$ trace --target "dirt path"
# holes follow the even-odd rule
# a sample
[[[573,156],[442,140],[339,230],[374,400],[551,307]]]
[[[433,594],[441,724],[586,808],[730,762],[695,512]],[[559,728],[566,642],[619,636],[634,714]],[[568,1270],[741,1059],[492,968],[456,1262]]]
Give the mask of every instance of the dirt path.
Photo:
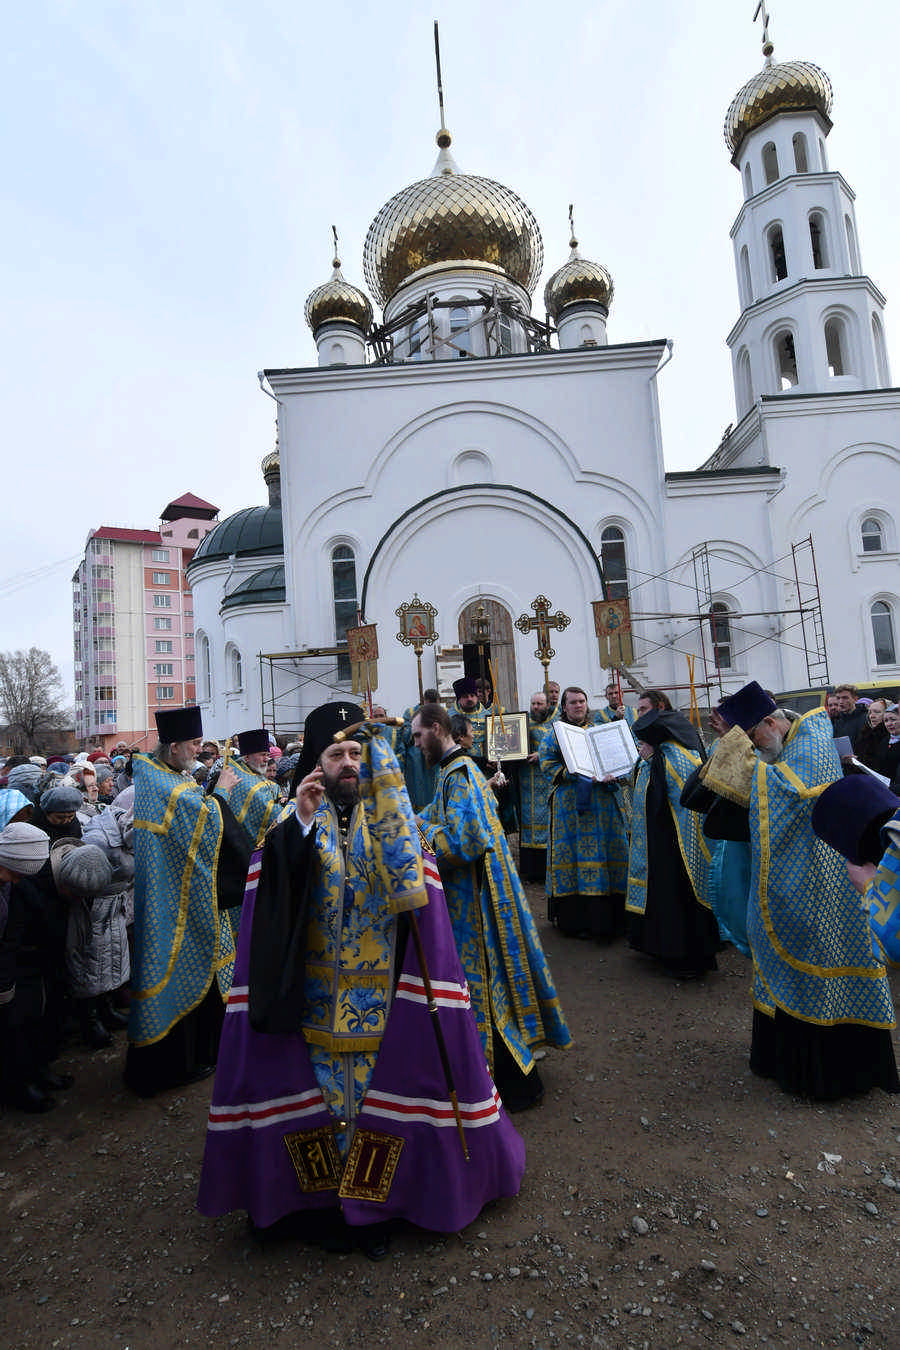
[[[824,1108],[789,1099],[747,1070],[750,1020],[748,964],[730,948],[720,959],[720,971],[703,982],[676,984],[620,944],[608,950],[562,937],[540,925],[576,1045],[569,1053],[550,1052],[541,1066],[548,1092],[543,1107],[516,1118],[529,1152],[521,1195],[491,1208],[462,1233],[445,1236],[406,1232],[395,1241],[391,1260],[375,1265],[360,1255],[330,1257],[294,1243],[262,1246],[249,1235],[243,1216],[207,1221],[194,1210],[210,1084],[145,1102],[131,1097],[119,1085],[124,1046],[93,1055],[75,1049],[61,1064],[78,1078],[55,1112],[36,1119],[8,1112],[0,1118],[0,1322],[5,1347],[84,1347],[94,1350],[174,1346],[359,1347],[411,1344],[424,1350],[543,1347],[565,1344],[605,1347],[739,1346],[900,1347],[900,1100],[881,1093]],[[544,913],[541,895],[529,888],[536,915]],[[841,1155],[826,1171],[823,1155]]]

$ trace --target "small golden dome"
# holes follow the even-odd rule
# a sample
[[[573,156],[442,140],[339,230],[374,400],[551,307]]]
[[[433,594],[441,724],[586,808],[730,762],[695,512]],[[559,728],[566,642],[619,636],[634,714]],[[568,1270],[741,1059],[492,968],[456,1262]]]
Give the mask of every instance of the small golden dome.
[[[277,443],[275,449],[267,453],[263,458],[261,462],[261,468],[264,479],[267,479],[271,474],[280,472],[280,455]]]
[[[833,100],[832,86],[826,73],[811,63],[800,61],[772,63],[770,56],[764,68],[744,85],[732,101],[725,118],[724,137],[729,151],[735,154],[746,135],[778,113],[794,111],[818,111],[828,120]]]
[[[567,306],[581,302],[592,302],[600,304],[608,311],[613,297],[614,289],[612,278],[608,270],[601,265],[582,258],[578,252],[578,241],[573,234],[570,240],[571,253],[568,261],[549,278],[544,291],[544,306],[553,323]]]
[[[306,322],[314,333],[327,321],[343,321],[353,324],[367,333],[373,321],[373,309],[367,295],[342,277],[340,257],[335,256],[333,260],[333,272],[329,281],[315,289],[307,299],[305,307]]]
[[[383,306],[410,275],[437,263],[462,261],[490,263],[498,267],[530,293],[534,289],[543,266],[543,246],[540,231],[532,212],[513,190],[487,178],[459,173],[449,152],[450,136],[442,126],[438,136],[440,151],[434,174],[401,190],[382,207],[369,228],[364,248],[364,273],[369,289]]]

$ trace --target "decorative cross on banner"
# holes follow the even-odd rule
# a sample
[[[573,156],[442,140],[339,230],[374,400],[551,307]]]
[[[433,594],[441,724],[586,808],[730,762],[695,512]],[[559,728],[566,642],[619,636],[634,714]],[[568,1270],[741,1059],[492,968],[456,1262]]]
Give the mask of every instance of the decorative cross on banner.
[[[533,617],[523,613],[515,622],[515,627],[525,635],[536,631],[538,643],[538,647],[534,654],[544,667],[544,684],[547,689],[549,662],[557,655],[550,642],[550,632],[554,628],[562,632],[571,622],[571,618],[559,610],[555,615],[550,613],[551,603],[545,596],[539,595],[532,603]]]

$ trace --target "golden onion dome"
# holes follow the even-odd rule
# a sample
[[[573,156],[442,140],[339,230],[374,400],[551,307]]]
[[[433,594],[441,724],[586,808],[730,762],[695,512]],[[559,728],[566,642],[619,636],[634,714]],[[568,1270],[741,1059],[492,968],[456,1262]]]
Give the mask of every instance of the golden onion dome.
[[[272,475],[280,472],[280,456],[279,447],[276,440],[276,445],[274,449],[266,454],[262,459],[261,464],[261,468],[264,479]]]
[[[306,322],[314,333],[326,322],[341,321],[351,323],[367,334],[373,320],[373,311],[371,303],[363,291],[350,283],[342,275],[340,258],[335,254],[331,279],[312,292],[307,299],[305,307]]]
[[[767,58],[764,68],[744,85],[732,101],[725,118],[724,137],[729,151],[735,155],[746,135],[777,114],[795,111],[817,111],[828,120],[832,107],[834,93],[827,73],[811,63],[800,61],[773,63],[771,56],[771,44],[764,48]]]
[[[537,221],[528,207],[514,191],[488,178],[460,173],[449,153],[450,135],[443,126],[437,137],[440,153],[432,175],[401,190],[382,207],[369,228],[364,248],[364,273],[369,289],[383,306],[409,277],[424,268],[450,262],[488,263],[495,265],[530,293],[534,289],[543,266],[543,244]]]
[[[613,297],[614,289],[611,275],[605,267],[581,257],[578,251],[578,241],[573,232],[569,242],[571,251],[568,261],[549,278],[544,291],[544,303],[547,313],[554,323],[566,307],[581,302],[591,302],[600,304],[608,311]]]

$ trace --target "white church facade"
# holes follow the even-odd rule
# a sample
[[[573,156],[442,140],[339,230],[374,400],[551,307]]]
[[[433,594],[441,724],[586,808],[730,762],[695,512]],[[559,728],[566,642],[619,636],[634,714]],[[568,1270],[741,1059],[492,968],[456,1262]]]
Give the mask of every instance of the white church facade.
[[[396,194],[374,218],[364,250],[365,280],[383,318],[334,261],[333,276],[306,301],[319,366],[264,372],[277,405],[278,449],[264,461],[271,503],[236,513],[208,535],[192,560],[198,692],[209,730],[223,734],[239,723],[297,727],[311,707],[349,686],[346,658],[333,652],[359,614],[378,627],[378,700],[394,712],[417,700],[416,658],[396,640],[398,607],[416,597],[435,606],[438,640],[422,654],[424,685],[446,684],[471,658],[479,605],[490,624],[489,649],[503,703],[520,708],[543,679],[534,636],[514,627],[541,594],[572,620],[553,640],[552,679],[582,684],[595,700],[607,681],[593,624],[592,601],[627,598],[632,613],[634,681],[677,691],[675,702],[686,704],[691,656],[701,705],[753,678],[778,691],[839,679],[890,680],[900,678],[900,390],[891,388],[884,335],[884,298],[863,270],[852,188],[826,161],[832,90],[825,74],[806,62],[775,63],[766,39],[764,67],[732,101],[724,133],[745,197],[732,230],[741,311],[730,335],[738,418],[716,451],[695,472],[665,472],[656,377],[672,353],[669,341],[613,342],[606,331],[614,288],[608,269],[573,252],[544,288],[545,319],[532,316],[532,295],[544,261],[540,230],[527,205],[508,187],[458,170],[443,126],[433,174]]]

